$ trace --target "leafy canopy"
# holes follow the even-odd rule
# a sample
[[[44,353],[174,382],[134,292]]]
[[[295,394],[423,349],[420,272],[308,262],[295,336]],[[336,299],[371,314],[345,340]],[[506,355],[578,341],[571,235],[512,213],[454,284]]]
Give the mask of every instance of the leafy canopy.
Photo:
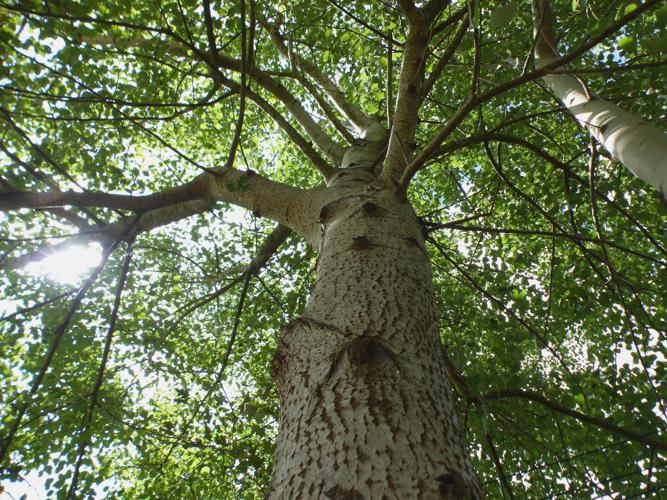
[[[665,488],[665,360],[667,317],[665,208],[655,193],[605,154],[592,162],[588,133],[578,127],[535,77],[472,108],[410,184],[409,196],[428,233],[434,282],[441,313],[441,336],[447,349],[468,440],[482,486],[492,499],[513,492],[528,497],[635,495]],[[19,481],[31,470],[44,472],[49,493],[65,495],[75,481],[77,494],[130,498],[261,497],[270,476],[278,404],[270,364],[280,326],[301,312],[314,277],[314,252],[292,235],[256,273],[247,268],[273,228],[271,222],[221,202],[140,234],[130,246],[126,233],[109,237],[109,225],[137,217],[143,211],[94,206],[11,210],[2,213],[2,292],[0,414],[3,440],[24,410],[2,466],[2,481]],[[343,145],[352,133],[331,121],[345,122],[329,102],[327,111],[307,88],[315,84],[277,51],[262,23],[277,25],[294,53],[333,79],[352,103],[385,121],[389,86],[395,102],[407,21],[393,2],[247,2],[174,0],[93,2],[91,1],[5,1],[0,8],[0,159],[3,192],[68,190],[141,195],[178,187],[206,170],[227,164],[235,140],[234,166],[304,189],[323,182],[309,155],[260,102],[264,101],[303,138],[306,133],[277,95],[250,76],[251,65],[280,82],[330,136]],[[531,71],[532,23],[529,2],[451,2],[436,19],[425,64],[427,79],[444,53],[449,59],[421,106],[414,148],[418,153],[453,116],[475,88],[478,95]],[[655,4],[571,63],[589,88],[664,129],[667,34],[667,6]],[[561,53],[577,48],[641,5],[630,0],[553,1]],[[25,271],[24,262],[71,241],[86,245],[97,238],[110,256],[71,285]],[[246,63],[244,68],[211,69],[206,9],[219,55]],[[242,181],[228,189],[244,191]],[[61,336],[55,353],[48,349]],[[38,389],[30,390],[43,371]]]

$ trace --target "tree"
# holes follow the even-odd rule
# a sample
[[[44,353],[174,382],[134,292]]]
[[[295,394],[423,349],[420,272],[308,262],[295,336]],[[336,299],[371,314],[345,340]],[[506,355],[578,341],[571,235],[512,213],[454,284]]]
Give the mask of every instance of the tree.
[[[47,473],[50,492],[70,498],[93,494],[133,498],[257,498],[476,498],[655,494],[667,484],[664,393],[666,334],[664,163],[644,164],[667,157],[664,134],[665,30],[667,8],[656,0],[569,2],[502,2],[342,3],[332,0],[298,3],[163,1],[137,5],[123,0],[105,4],[71,1],[2,3],[2,133],[3,284],[7,304],[2,323],[2,463],[4,479],[17,480],[33,469]],[[628,116],[642,117],[654,140],[650,157],[632,139],[617,149],[559,93],[559,82],[579,82],[588,101],[622,102]],[[95,241],[102,246],[101,262],[74,287],[26,272],[25,265],[50,253]],[[248,210],[241,220],[233,206]]]

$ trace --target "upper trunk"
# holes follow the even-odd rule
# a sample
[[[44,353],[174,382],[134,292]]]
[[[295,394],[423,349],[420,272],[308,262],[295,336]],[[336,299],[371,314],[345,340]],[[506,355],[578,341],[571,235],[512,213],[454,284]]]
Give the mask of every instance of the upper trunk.
[[[481,497],[463,441],[452,395],[444,368],[438,329],[438,316],[421,228],[408,201],[377,183],[367,171],[349,169],[331,186],[319,193],[321,231],[316,282],[304,314],[283,329],[274,361],[275,374],[281,399],[280,424],[270,498],[468,498]]]

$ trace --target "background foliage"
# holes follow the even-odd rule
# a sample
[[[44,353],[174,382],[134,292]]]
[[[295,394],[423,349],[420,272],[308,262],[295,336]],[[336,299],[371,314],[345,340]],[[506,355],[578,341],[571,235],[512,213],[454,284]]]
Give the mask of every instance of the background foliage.
[[[411,184],[410,198],[429,232],[434,282],[440,305],[442,339],[454,368],[466,382],[458,384],[461,414],[479,478],[490,498],[505,496],[499,477],[505,476],[517,497],[656,496],[667,486],[666,452],[579,420],[526,397],[493,397],[494,391],[525,391],[664,443],[667,295],[665,206],[657,195],[615,162],[602,157],[591,180],[589,140],[539,81],[531,81],[476,108],[449,138],[441,153]],[[3,481],[17,481],[33,469],[46,473],[49,495],[66,495],[82,439],[89,439],[78,484],[78,494],[130,498],[260,498],[270,475],[278,402],[269,371],[279,328],[303,309],[314,275],[314,253],[292,236],[259,274],[246,282],[242,272],[272,227],[265,221],[220,203],[209,211],[136,238],[99,400],[90,426],[82,423],[98,373],[126,247],[118,247],[77,307],[39,391],[32,398],[2,473]],[[0,3],[0,156],[3,190],[70,189],[142,194],[177,186],[209,167],[225,163],[238,116],[239,96],[216,86],[206,66],[177,40],[204,48],[208,42],[200,2],[189,0],[89,2],[62,1]],[[256,17],[280,24],[298,52],[335,79],[350,98],[372,114],[385,115],[388,64],[392,64],[396,86],[406,22],[391,2],[337,4],[334,0],[300,2],[256,2]],[[428,141],[468,95],[474,58],[473,28],[480,29],[480,90],[491,88],[531,67],[531,16],[528,1],[451,3],[441,17],[459,16],[434,35],[429,69],[466,18],[471,26],[422,107],[417,148]],[[1,275],[3,308],[0,351],[0,400],[2,429],[8,428],[43,362],[50,342],[87,277],[72,286],[7,265]],[[665,129],[667,6],[658,5],[574,62],[589,88]],[[320,182],[317,172],[265,112],[248,103],[236,165],[294,185],[309,187]],[[25,254],[78,232],[71,219],[49,209],[3,212],[0,249],[6,259]],[[572,49],[636,6],[638,1],[553,1],[562,52]],[[290,70],[258,26],[254,42],[254,65],[275,74],[316,118],[324,113],[297,80],[280,76]],[[216,42],[226,56],[240,57],[241,5],[224,0],[212,4]],[[112,222],[127,213],[106,209],[69,210],[90,225]],[[269,92],[250,82],[250,87],[288,117],[286,109]],[[386,48],[389,36],[395,40],[391,62]],[[327,132],[339,133],[323,119]]]

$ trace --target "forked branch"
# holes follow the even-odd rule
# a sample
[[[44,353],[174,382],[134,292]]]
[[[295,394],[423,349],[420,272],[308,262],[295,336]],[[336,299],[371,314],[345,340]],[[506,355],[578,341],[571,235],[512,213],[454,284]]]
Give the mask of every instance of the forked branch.
[[[339,111],[357,128],[359,135],[363,136],[376,129],[378,125],[378,121],[371,116],[366,114],[361,108],[349,101],[345,95],[335,83],[315,65],[310,61],[296,54],[294,47],[288,47],[287,41],[280,32],[278,27],[267,22],[261,24],[270,36],[272,42],[276,49],[283,58],[293,64],[316,82],[333,102]]]

